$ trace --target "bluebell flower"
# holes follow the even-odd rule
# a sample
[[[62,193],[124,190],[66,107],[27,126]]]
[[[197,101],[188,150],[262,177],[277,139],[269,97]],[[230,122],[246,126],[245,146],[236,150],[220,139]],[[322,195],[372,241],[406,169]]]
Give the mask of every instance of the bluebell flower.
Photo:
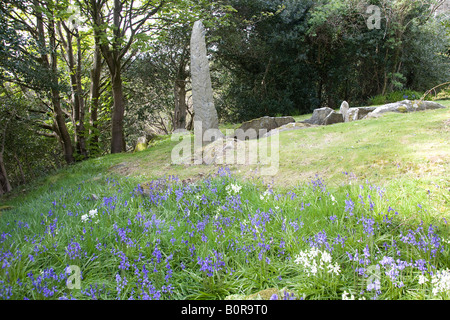
[[[81,254],[82,252],[80,244],[76,242],[72,241],[68,244],[68,245],[65,251],[66,253],[69,257],[69,259],[73,260],[79,258],[81,258]]]
[[[345,207],[344,212],[348,212],[351,217],[353,214],[354,206],[354,202],[350,199],[346,199],[345,202]]]

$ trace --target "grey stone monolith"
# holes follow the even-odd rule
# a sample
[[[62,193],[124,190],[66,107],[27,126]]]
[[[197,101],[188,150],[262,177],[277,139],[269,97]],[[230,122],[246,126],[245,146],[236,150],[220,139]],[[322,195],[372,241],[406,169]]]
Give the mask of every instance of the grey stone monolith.
[[[218,116],[214,104],[210,73],[209,62],[207,56],[205,37],[205,30],[201,21],[195,21],[193,28],[190,42],[191,58],[191,70],[192,92],[194,115],[194,132],[197,142],[200,138],[203,145],[213,141],[223,136],[218,128]]]

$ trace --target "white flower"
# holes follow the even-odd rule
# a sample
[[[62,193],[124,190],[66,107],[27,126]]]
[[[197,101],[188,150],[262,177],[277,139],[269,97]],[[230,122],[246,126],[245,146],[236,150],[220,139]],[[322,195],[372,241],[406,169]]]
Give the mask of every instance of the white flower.
[[[93,210],[90,210],[89,212],[89,216],[92,218],[96,216],[98,211],[97,210],[97,209]]]
[[[335,198],[331,193],[330,195],[331,199],[333,203],[331,204],[333,205],[338,202],[336,200]]]
[[[433,285],[433,290],[432,288],[433,295],[437,295],[439,293],[450,294],[450,270],[446,269],[448,270],[439,271],[434,275],[432,277],[431,281]]]
[[[428,281],[428,278],[423,275],[421,275],[420,274],[419,279],[418,283],[420,284],[423,284]]]
[[[82,215],[81,218],[82,222],[86,222],[89,218],[88,214],[84,214],[86,215]]]
[[[308,251],[301,251],[299,255],[296,256],[294,263],[301,265],[309,277],[310,274],[316,275],[319,270],[325,270],[329,273],[333,273],[339,276],[340,270],[340,266],[336,263],[333,265],[331,262],[332,258],[330,254],[326,251],[321,251],[316,248],[312,248]],[[320,255],[320,261],[319,258],[319,253]]]
[[[345,290],[344,293],[342,295],[342,300],[354,300],[354,296],[353,293],[349,299],[348,296],[349,292],[348,294]]]
[[[312,248],[310,251],[310,257],[316,257],[320,251],[316,248]]]
[[[325,263],[330,263],[332,258],[331,259],[331,255],[327,252],[325,250],[322,254],[321,260]]]
[[[340,268],[339,264],[335,263],[334,265],[330,264],[328,266],[328,273],[335,273],[337,275],[341,274],[340,273]]]
[[[243,187],[237,184],[229,184],[231,185],[227,185],[226,190],[227,192],[231,194],[232,193],[239,193],[239,192],[242,188]]]
[[[317,266],[315,262],[311,267],[312,268],[308,271],[311,273],[315,275],[317,272]]]

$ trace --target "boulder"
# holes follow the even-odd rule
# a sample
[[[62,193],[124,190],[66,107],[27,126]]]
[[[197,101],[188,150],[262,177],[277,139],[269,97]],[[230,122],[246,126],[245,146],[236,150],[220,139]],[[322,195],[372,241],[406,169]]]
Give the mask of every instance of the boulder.
[[[191,163],[199,163],[208,165],[215,164],[233,164],[236,162],[235,157],[235,151],[239,148],[245,148],[245,142],[231,138],[220,138],[207,145],[195,151]]]
[[[334,110],[328,107],[322,107],[324,108],[319,108],[314,110],[311,118],[303,121],[304,123],[308,123],[314,125],[323,125],[325,124],[325,120],[328,115],[334,111]]]
[[[289,123],[295,122],[294,118],[290,116],[284,117],[270,117],[267,116],[255,119],[243,123],[239,128],[235,130],[234,137],[240,140],[252,139],[256,139],[261,137],[272,130],[280,127]]]
[[[371,115],[380,114],[388,112],[406,113],[407,112],[413,111],[413,106],[410,100],[405,100],[403,101],[386,104],[378,107],[370,113]]]
[[[442,105],[433,101],[424,101],[420,102],[416,101],[415,102],[413,105],[413,106],[417,106],[417,111],[426,110],[441,109],[446,107]]]
[[[342,114],[334,111],[330,112],[324,121],[324,125],[329,125],[344,122],[344,118]]]
[[[430,110],[434,109],[445,108],[445,107],[435,102],[429,101],[416,101],[405,100],[397,102],[387,104],[380,106],[376,107],[375,110],[371,111],[366,117],[368,118],[376,116],[385,113],[390,112],[403,113],[419,111]]]
[[[378,107],[356,107],[358,108],[350,108],[349,112],[354,114],[354,121],[363,119],[366,115],[375,110]],[[355,109],[358,111],[356,112],[351,110],[355,110]],[[356,114],[356,118],[355,116]]]
[[[137,140],[136,145],[134,151],[135,152],[143,151],[143,150],[147,149],[148,141],[146,137],[144,136],[137,138]]]
[[[278,128],[272,130],[262,136],[264,139],[264,137],[268,137],[279,133],[285,131],[297,130],[302,129],[313,127],[316,127],[316,125],[313,125],[308,123],[302,122],[296,122],[292,123],[289,123]]]
[[[359,108],[349,108],[348,113],[348,121],[350,122],[360,120],[358,119],[359,115]]]

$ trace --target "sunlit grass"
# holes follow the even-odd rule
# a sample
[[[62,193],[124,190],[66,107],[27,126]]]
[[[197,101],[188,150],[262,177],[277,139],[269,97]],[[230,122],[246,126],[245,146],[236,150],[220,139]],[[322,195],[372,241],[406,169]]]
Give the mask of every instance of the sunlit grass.
[[[450,117],[448,109],[407,114],[387,114],[381,118],[280,133],[280,166],[276,176],[264,177],[255,175],[255,167],[235,166],[225,169],[214,166],[184,166],[171,164],[170,153],[177,142],[162,138],[146,151],[130,154],[117,154],[89,160],[60,170],[56,174],[36,181],[11,195],[0,212],[0,298],[8,299],[217,299],[255,297],[257,292],[278,292],[279,299],[283,289],[301,299],[443,299],[449,299],[449,218],[449,152],[450,131],[445,123]],[[79,266],[82,274],[81,289],[69,289],[66,282],[72,274],[65,272],[69,265]],[[222,129],[236,127],[229,124]]]

